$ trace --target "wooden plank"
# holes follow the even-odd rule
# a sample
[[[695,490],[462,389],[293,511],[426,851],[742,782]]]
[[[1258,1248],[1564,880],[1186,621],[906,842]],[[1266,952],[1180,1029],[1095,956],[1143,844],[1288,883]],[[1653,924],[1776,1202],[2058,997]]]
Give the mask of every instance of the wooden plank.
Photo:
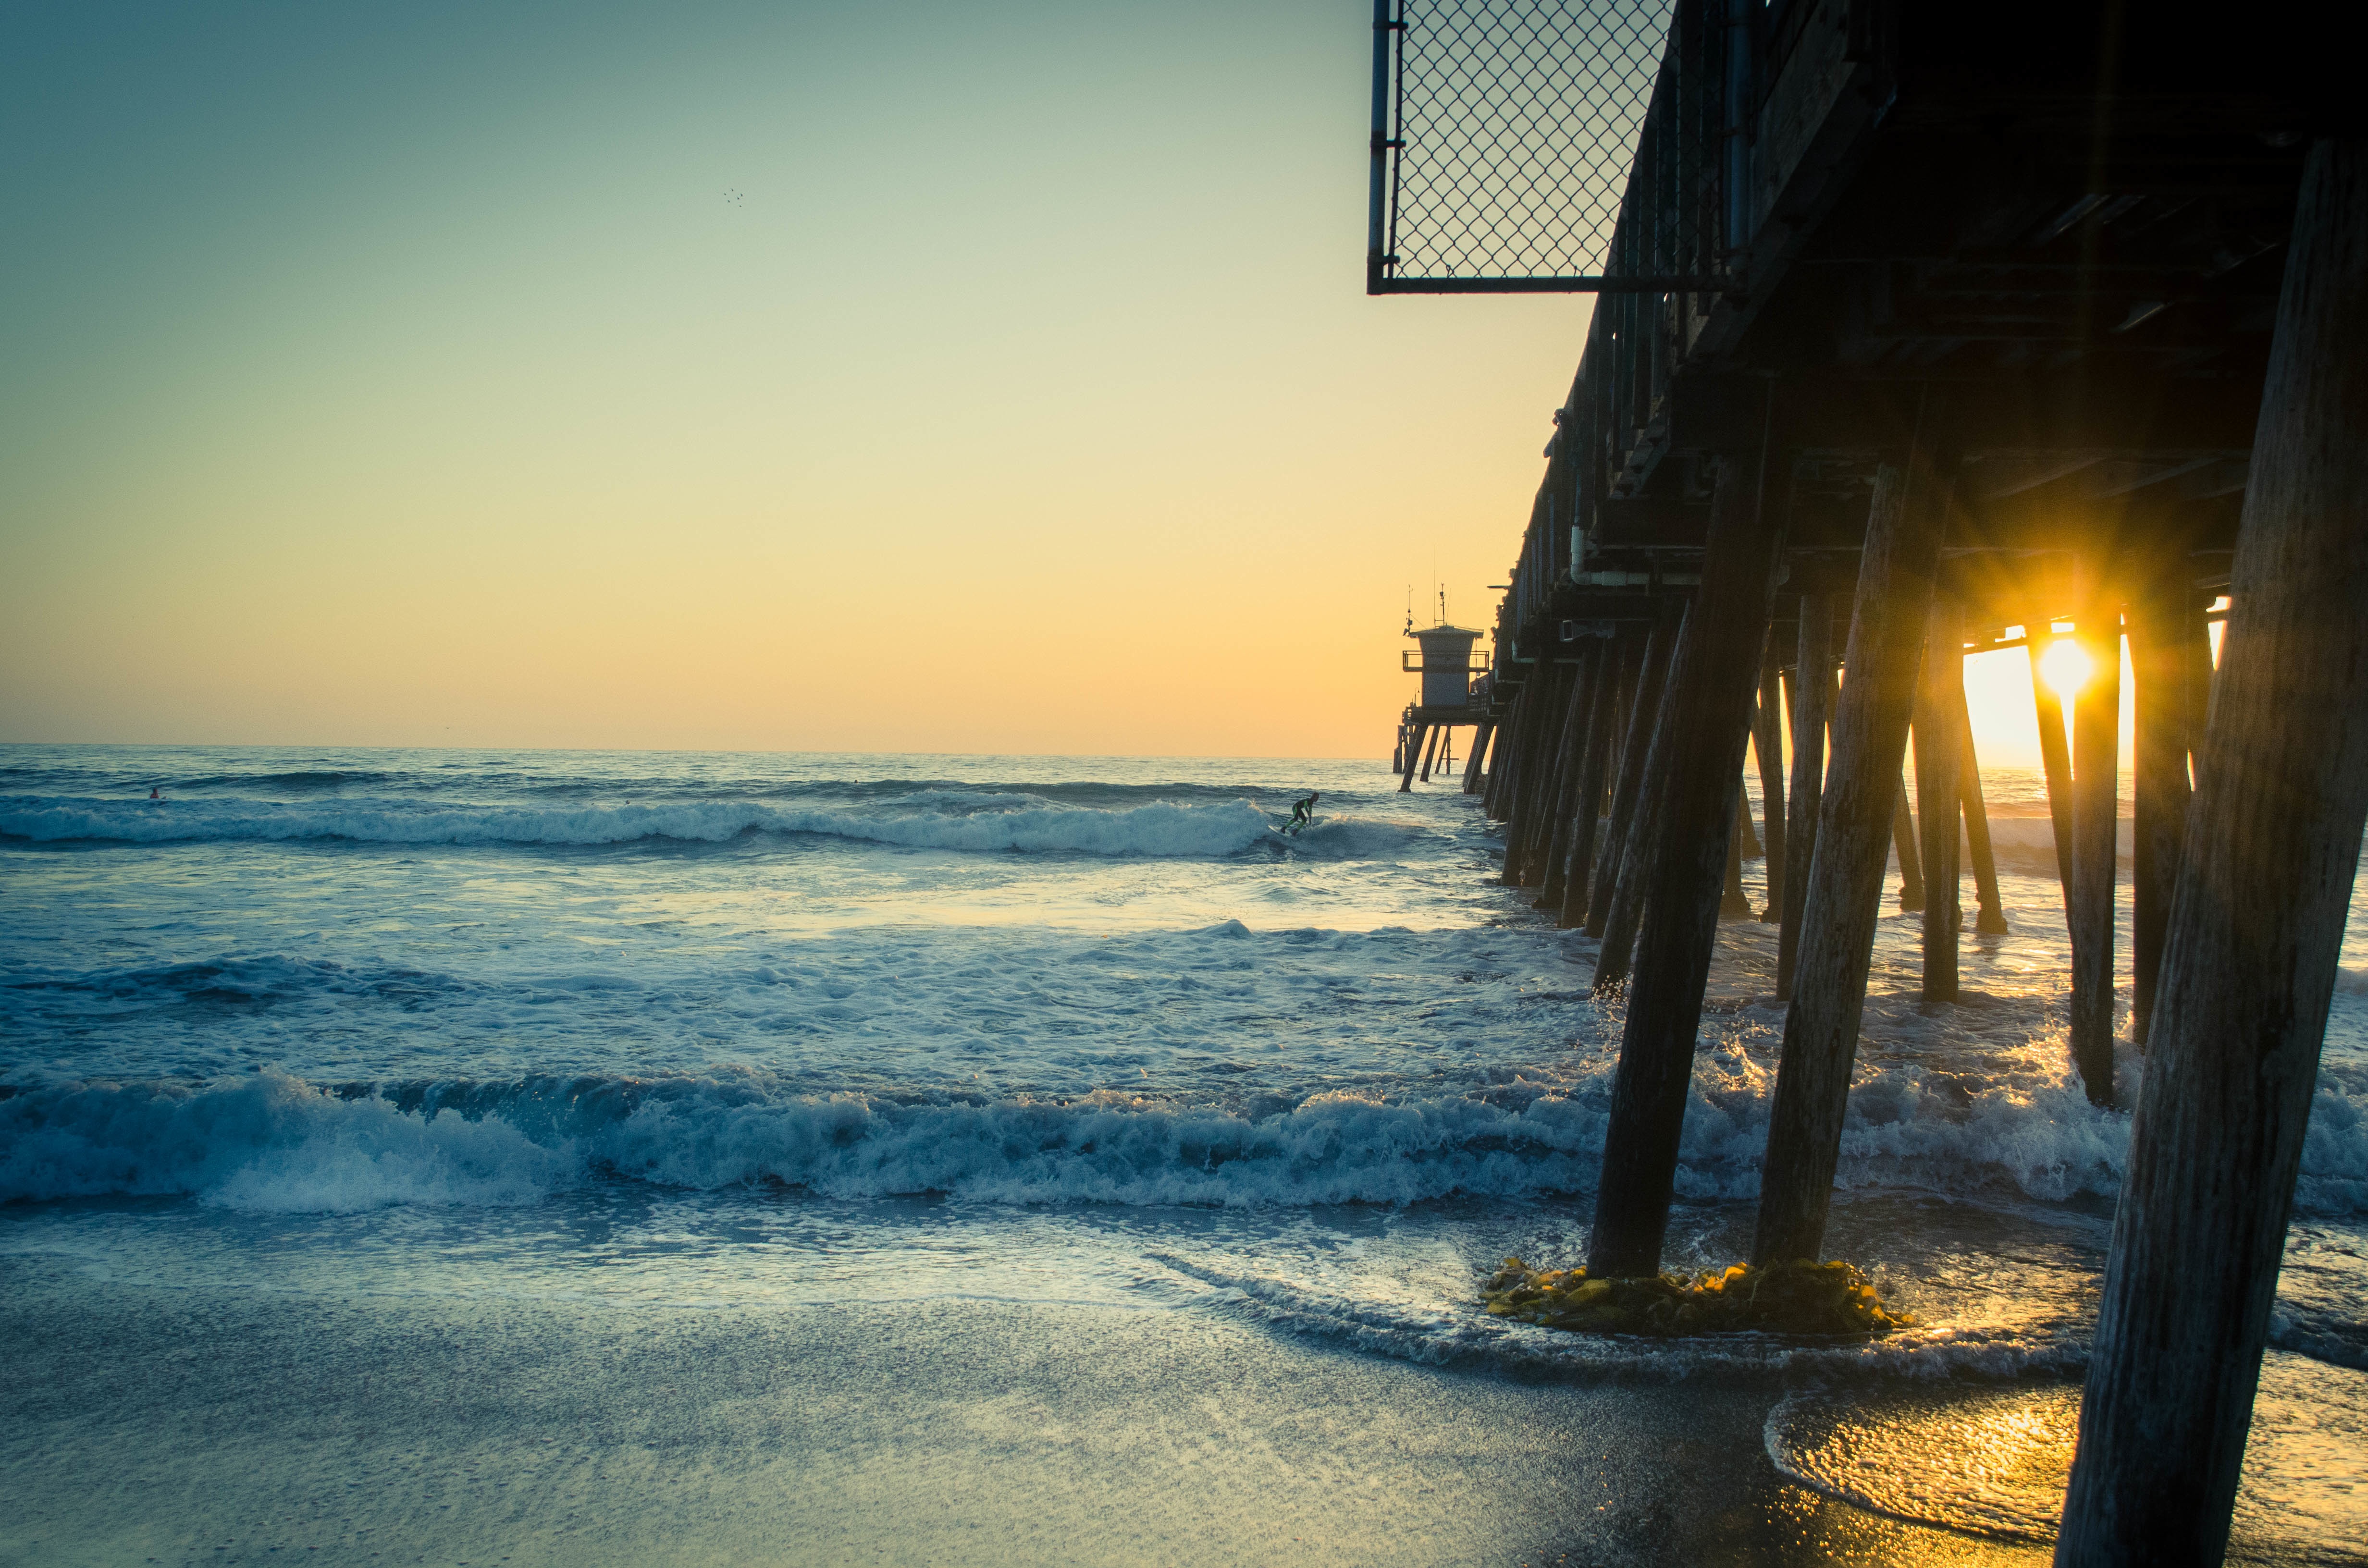
[[[2217,1563],[2226,1541],[2368,805],[2368,142],[2321,142],[2311,151],[2294,230],[2230,592],[2235,601],[2157,1006],[2152,1050],[2139,1092],[2056,1558],[2063,1564]]]
[[[1802,937],[1773,1103],[1752,1256],[1760,1263],[1819,1256],[1839,1146],[1907,734],[1937,563],[1954,459],[1918,443],[1906,466],[1887,463],[1879,469],[1862,554],[1846,657],[1847,671],[1833,721],[1833,757],[1825,784],[1802,926]]]
[[[1700,591],[1664,705],[1668,788],[1664,808],[1666,827],[1650,846],[1651,885],[1624,1024],[1588,1252],[1589,1271],[1616,1276],[1651,1275],[1659,1268],[1705,983],[1715,938],[1727,825],[1733,823],[1756,683],[1775,591],[1777,529],[1759,504],[1758,465],[1729,453],[1721,458]]]

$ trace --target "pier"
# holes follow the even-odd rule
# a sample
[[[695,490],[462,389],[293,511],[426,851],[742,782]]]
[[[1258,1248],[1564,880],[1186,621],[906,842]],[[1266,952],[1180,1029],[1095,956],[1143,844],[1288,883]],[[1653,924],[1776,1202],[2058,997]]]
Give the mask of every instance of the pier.
[[[1962,676],[1968,653],[2015,647],[2029,653],[2071,946],[2070,1049],[2090,1099],[2114,1104],[2116,783],[2123,642],[2135,682],[2133,1037],[2147,1052],[2057,1556],[2061,1563],[2216,1562],[2225,1550],[2368,796],[2368,141],[2291,14],[2227,30],[2097,4],[1932,8],[1890,0],[1478,6],[1376,0],[1370,292],[1575,291],[1599,297],[1498,617],[1465,783],[1505,826],[1504,879],[1601,941],[1594,983],[1628,1002],[1588,1262],[1590,1272],[1647,1276],[1658,1269],[1709,963],[1746,831],[1763,847],[1786,1018],[1752,1261],[1820,1256],[1888,859],[1896,847],[1923,929],[1921,1000],[1954,1004],[1967,873],[1976,931],[2003,927]],[[2044,643],[2072,638],[2096,670],[2064,716],[2036,667]],[[1745,813],[1746,743],[1758,757],[1763,816]],[[1428,692],[1406,723],[1444,724]],[[1417,771],[1402,728],[1401,788]],[[2216,671],[2206,627],[2226,620]]]

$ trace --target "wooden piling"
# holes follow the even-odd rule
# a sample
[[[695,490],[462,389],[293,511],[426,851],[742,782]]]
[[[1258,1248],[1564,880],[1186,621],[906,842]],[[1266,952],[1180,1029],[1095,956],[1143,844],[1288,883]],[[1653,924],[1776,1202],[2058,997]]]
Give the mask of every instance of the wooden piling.
[[[1404,749],[1403,765],[1398,790],[1399,793],[1410,791],[1427,726],[1417,723]]]
[[[2101,562],[2089,558],[2081,566],[2089,588],[2076,621],[2076,636],[2093,666],[2091,676],[2074,696],[2072,741],[2073,868],[2070,931],[2072,967],[2069,1027],[2071,1050],[2089,1098],[2098,1105],[2111,1104],[2113,1091],[2114,918],[2117,847],[2117,790],[2121,637],[2118,608],[2102,585]]]
[[[1960,798],[1977,893],[1976,932],[1985,935],[2010,934],[2001,903],[1994,852],[1964,685],[1961,679],[1952,694],[1958,733]]]
[[[1921,999],[1928,1004],[1957,1001],[1960,915],[1958,730],[1951,688],[1962,693],[1964,677],[1960,618],[1953,602],[1938,597],[1931,606],[1912,719],[1924,891],[1921,941]]]
[[[2035,710],[2057,868],[2068,925],[2073,906],[2073,820],[2071,767],[2066,723],[2060,696],[2044,677],[2041,667],[2043,652],[2039,640],[2047,634],[2050,624],[2043,616],[2026,627],[2026,651],[2031,668]]]
[[[2232,570],[2233,608],[2156,1008],[2150,1061],[2141,1082],[2055,1562],[2078,1568],[2217,1563],[2225,1551],[2368,804],[2368,142],[2320,142],[2307,155]]]
[[[1537,868],[1543,857],[1538,841],[1550,806],[1554,755],[1561,738],[1570,669],[1543,652],[1533,676],[1535,703],[1527,721],[1520,778],[1516,778],[1514,799],[1507,832],[1507,859],[1503,878],[1507,886],[1533,885],[1539,879]]]
[[[1718,914],[1720,920],[1748,919],[1753,913],[1741,879],[1743,863],[1748,851],[1745,835],[1748,831],[1748,811],[1739,809],[1730,829],[1730,842],[1723,881]],[[1745,807],[1743,784],[1739,778],[1736,792],[1738,808]]]
[[[1521,724],[1528,704],[1528,686],[1515,687],[1494,744],[1492,761],[1483,797],[1484,814],[1489,821],[1505,821],[1511,777],[1516,768]]]
[[[1557,926],[1567,929],[1585,924],[1607,781],[1611,776],[1617,733],[1616,723],[1622,697],[1635,683],[1640,648],[1635,639],[1628,638],[1605,645],[1603,677],[1598,681],[1589,714],[1588,732],[1574,808],[1572,843]]]
[[[1925,891],[1916,825],[1912,813],[1904,773],[1896,782],[1894,812],[1892,825],[1894,848],[1900,864],[1902,879],[1898,895],[1900,908],[1904,911],[1919,911],[1923,905]]]
[[[1650,845],[1651,882],[1623,1030],[1588,1258],[1589,1271],[1614,1276],[1652,1275],[1659,1268],[1705,983],[1715,938],[1726,826],[1733,819],[1756,682],[1775,590],[1778,530],[1760,505],[1759,465],[1729,453],[1720,459],[1706,540],[1702,585],[1664,706],[1667,717],[1655,746],[1669,753],[1663,832]]]
[[[2133,1039],[2142,1046],[2147,1040],[2180,861],[2191,794],[2188,777],[2191,619],[2201,625],[2184,559],[2173,556],[2136,586],[2130,603],[2129,631],[2134,682],[2135,808],[2133,872]]]
[[[1778,659],[1772,651],[1763,665],[1752,742],[1762,790],[1762,834],[1768,903],[1760,917],[1765,923],[1780,921],[1786,874],[1787,829],[1783,767],[1783,696]]]
[[[1475,733],[1467,756],[1461,792],[1467,794],[1478,794],[1483,787],[1485,760],[1495,732],[1495,724],[1484,720],[1475,726]]]
[[[1430,727],[1429,742],[1423,750],[1419,778],[1419,781],[1429,783],[1434,760],[1439,752],[1440,740],[1446,733],[1446,725],[1435,725]]]
[[[1541,723],[1533,788],[1524,790],[1519,886],[1539,887],[1544,880],[1547,853],[1553,832],[1554,807],[1563,778],[1573,694],[1580,680],[1578,665],[1558,660],[1554,665],[1540,716]]]
[[[1556,778],[1546,831],[1541,892],[1534,907],[1559,909],[1565,894],[1567,860],[1573,838],[1573,817],[1593,699],[1602,677],[1604,642],[1591,638],[1582,644],[1570,689],[1556,768]]]
[[[1763,1171],[1753,1256],[1759,1263],[1818,1256],[1836,1170],[1907,739],[1955,464],[1952,454],[1918,440],[1907,464],[1880,467],[1861,557],[1842,685],[1832,724],[1833,756],[1824,786]]]
[[[1796,967],[1803,911],[1816,850],[1817,820],[1823,794],[1827,717],[1832,708],[1831,606],[1824,594],[1804,594],[1800,604],[1798,642],[1791,713],[1793,732],[1792,781],[1787,850],[1793,858],[1793,873],[1785,882],[1780,926],[1776,996],[1789,1001]]]
[[[1638,787],[1622,838],[1619,866],[1600,937],[1591,988],[1600,995],[1624,986],[1630,972],[1635,938],[1642,924],[1655,863],[1650,848],[1659,841],[1676,742],[1670,732],[1673,704],[1679,700],[1677,680],[1679,661],[1700,611],[1698,604],[1688,606],[1681,614],[1656,703],[1648,716],[1640,706],[1639,718],[1649,722],[1648,738],[1642,746]],[[1725,845],[1727,835],[1714,832],[1714,842]]]
[[[1651,741],[1684,612],[1664,607],[1650,631],[1636,686],[1630,702],[1611,812],[1607,822],[1604,855],[1595,873],[1585,928],[1588,936],[1601,938],[1607,932],[1644,789]]]

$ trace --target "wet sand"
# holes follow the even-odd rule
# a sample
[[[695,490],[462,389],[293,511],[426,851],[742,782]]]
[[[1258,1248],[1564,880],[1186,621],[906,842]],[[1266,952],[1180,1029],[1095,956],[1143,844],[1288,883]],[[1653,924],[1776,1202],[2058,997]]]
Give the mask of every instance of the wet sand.
[[[2038,1563],[2046,1553],[1876,1518],[1783,1482],[1762,1450],[1762,1424],[1782,1390],[1722,1388],[1709,1379],[1639,1387],[1551,1385],[1360,1356],[1205,1312],[973,1301],[906,1309],[637,1311],[544,1300],[351,1296],[119,1285],[57,1260],[13,1258],[0,1266],[0,1453],[12,1494],[0,1562],[718,1563]]]

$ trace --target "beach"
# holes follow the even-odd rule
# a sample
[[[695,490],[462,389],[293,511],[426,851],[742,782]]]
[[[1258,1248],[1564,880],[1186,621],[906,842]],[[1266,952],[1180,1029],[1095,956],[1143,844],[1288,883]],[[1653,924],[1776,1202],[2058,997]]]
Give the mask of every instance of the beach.
[[[11,1357],[0,1382],[14,1508],[0,1561],[755,1562],[1934,1562],[2044,1560],[2127,1137],[2127,1113],[2089,1107],[2066,1058],[2063,912],[2030,778],[1991,777],[2009,937],[1966,937],[1963,1004],[1915,1004],[1916,921],[1886,898],[1830,1241],[1919,1323],[1877,1342],[1652,1341],[1566,1335],[1486,1316],[1477,1288],[1506,1255],[1567,1264],[1582,1254],[1622,1006],[1588,994],[1593,949],[1495,881],[1494,835],[1452,778],[1402,797],[1378,762],[14,746],[0,751],[0,1270]],[[2355,1561],[2368,1530],[2368,959],[2355,918],[2321,1072],[2236,1536],[2244,1561]],[[1686,1128],[1668,1267],[1724,1267],[1747,1247],[1782,1009],[1772,998],[1773,926],[1722,926]],[[1275,831],[1308,789],[1325,795],[1306,834]]]

